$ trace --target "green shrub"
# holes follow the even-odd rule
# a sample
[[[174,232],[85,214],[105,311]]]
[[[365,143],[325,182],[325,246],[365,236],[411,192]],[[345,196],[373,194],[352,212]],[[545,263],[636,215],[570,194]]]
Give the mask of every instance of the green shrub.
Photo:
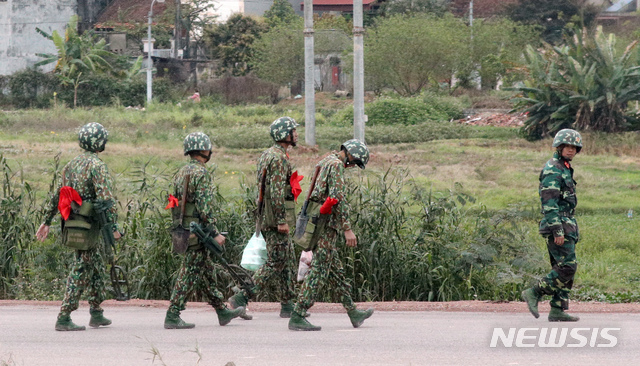
[[[388,125],[414,125],[423,123],[427,121],[447,121],[462,117],[462,107],[459,103],[455,103],[451,98],[447,99],[426,93],[423,98],[416,97],[412,98],[382,98],[365,105],[365,112],[368,117],[367,126]],[[353,107],[346,107],[333,116],[334,124],[341,125],[353,125]]]
[[[9,79],[8,84],[10,99],[11,104],[17,108],[45,108],[49,107],[53,98],[53,92],[59,89],[59,81],[55,76],[32,69],[25,69],[27,70],[17,72],[11,75]]]

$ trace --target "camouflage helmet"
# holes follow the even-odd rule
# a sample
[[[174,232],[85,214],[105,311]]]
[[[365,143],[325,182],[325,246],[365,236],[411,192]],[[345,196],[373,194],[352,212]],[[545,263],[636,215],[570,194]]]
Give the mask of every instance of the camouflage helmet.
[[[201,132],[195,132],[186,136],[184,140],[183,145],[184,155],[186,155],[192,151],[211,151],[212,147],[212,144],[209,137],[205,134]]]
[[[289,117],[280,117],[273,122],[270,127],[270,134],[274,141],[276,142],[285,140],[292,130],[297,128],[299,125],[293,118]]]
[[[95,122],[91,122],[81,127],[78,133],[79,146],[85,150],[93,152],[99,152],[103,151],[108,140],[108,131],[99,123]]]
[[[582,139],[580,133],[572,129],[563,129],[559,131],[555,135],[552,146],[556,148],[562,145],[569,145],[577,147],[577,152],[580,152],[582,145]]]
[[[355,160],[355,164],[359,166],[361,169],[365,169],[365,167],[369,160],[370,155],[367,147],[364,143],[356,139],[352,139],[345,142],[341,145],[341,149],[344,148]]]

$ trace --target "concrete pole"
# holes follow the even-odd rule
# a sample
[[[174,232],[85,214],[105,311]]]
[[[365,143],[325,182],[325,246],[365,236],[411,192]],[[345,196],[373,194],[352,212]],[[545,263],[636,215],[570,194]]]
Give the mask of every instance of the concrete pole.
[[[354,24],[353,32],[354,40],[354,125],[354,138],[359,140],[365,142],[364,107],[364,66],[363,35],[364,31],[363,24],[363,0],[353,0]]]
[[[147,52],[148,59],[147,68],[147,104],[150,104],[152,100],[152,70],[153,64],[151,54],[152,56],[152,48],[153,44],[151,41],[151,35],[152,15],[152,11],[155,0],[151,4],[151,8],[148,14],[148,24],[147,47],[148,45]]]
[[[181,48],[180,42],[181,38],[181,0],[175,0],[176,12],[175,24],[174,29],[174,58],[178,58],[179,51]]]
[[[305,66],[305,141],[307,145],[316,146],[315,125],[315,105],[314,58],[313,4],[312,0],[304,0],[304,28]]]

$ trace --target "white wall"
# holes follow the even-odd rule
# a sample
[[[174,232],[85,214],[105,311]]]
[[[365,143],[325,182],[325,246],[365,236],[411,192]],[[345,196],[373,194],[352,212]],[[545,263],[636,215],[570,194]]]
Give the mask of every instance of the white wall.
[[[63,33],[67,23],[76,12],[77,6],[77,0],[10,0],[0,3],[0,75],[8,75],[31,66],[42,59],[34,54],[39,53],[57,53],[53,43],[36,32],[36,26],[49,34],[56,30]],[[54,65],[49,65],[44,71],[51,70]]]

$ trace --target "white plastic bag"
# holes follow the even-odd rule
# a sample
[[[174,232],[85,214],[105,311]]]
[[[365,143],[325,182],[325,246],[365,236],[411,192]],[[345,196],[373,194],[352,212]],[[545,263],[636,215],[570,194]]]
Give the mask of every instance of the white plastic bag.
[[[263,264],[265,264],[268,256],[266,246],[266,242],[260,232],[257,236],[255,232],[254,234],[248,242],[243,252],[243,253],[240,265],[244,268],[251,271],[255,271],[259,269]]]
[[[299,262],[299,266],[298,270],[297,279],[298,282],[302,282],[307,275],[310,269],[313,256],[313,252],[311,251],[302,251]]]

